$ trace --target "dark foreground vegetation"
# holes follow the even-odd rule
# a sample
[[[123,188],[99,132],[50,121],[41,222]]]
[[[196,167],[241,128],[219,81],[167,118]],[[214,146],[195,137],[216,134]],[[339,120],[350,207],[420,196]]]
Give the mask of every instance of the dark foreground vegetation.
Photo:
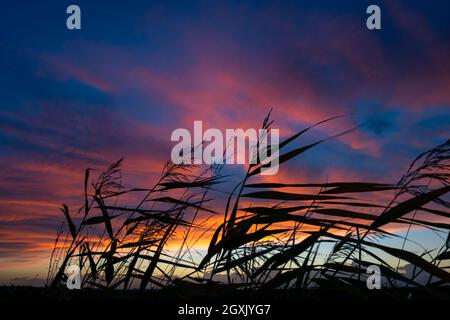
[[[431,296],[426,288],[386,288],[379,290],[368,290],[364,288],[339,287],[319,288],[301,291],[295,290],[272,290],[269,295],[265,292],[250,290],[238,290],[230,288],[225,284],[215,288],[180,288],[176,286],[159,290],[145,290],[131,289],[126,291],[120,290],[110,290],[92,289],[70,290],[63,288],[52,290],[40,287],[14,286],[6,286],[0,287],[0,301],[11,301],[58,302],[71,302],[95,300],[100,302],[112,300],[123,301],[130,301],[143,300],[153,304],[161,303],[175,305],[186,303],[203,303],[207,304],[232,303],[256,303],[289,304],[298,301],[310,302],[331,301],[335,300],[342,301],[371,301],[375,300],[380,302],[399,301],[411,302],[418,301],[447,301],[450,294],[450,287],[443,287],[438,290],[440,294],[436,296]]]
[[[261,180],[260,173],[265,164],[258,156],[258,164],[249,165],[246,173],[232,191],[220,189],[228,177],[223,175],[221,165],[202,166],[166,164],[159,180],[150,188],[125,188],[121,182],[121,159],[95,178],[91,170],[86,170],[82,203],[79,208],[61,207],[66,220],[58,233],[51,259],[46,289],[2,288],[2,295],[11,296],[32,294],[36,291],[45,292],[45,297],[69,297],[77,299],[107,297],[122,299],[150,297],[174,297],[181,299],[198,299],[266,297],[273,299],[338,299],[343,298],[366,299],[448,299],[450,244],[449,231],[450,205],[447,197],[450,190],[450,140],[418,156],[404,174],[392,183],[392,177],[382,177],[385,183],[365,181],[329,181],[320,183],[273,181],[269,183]],[[329,119],[298,132],[280,143],[278,156],[281,170],[288,161],[314,149],[318,145],[348,132],[304,145],[299,142],[312,128],[334,119]],[[76,264],[82,271],[82,291],[76,292],[65,290],[66,267]],[[431,232],[442,240],[429,249],[409,238],[410,231],[419,228]],[[383,290],[367,290],[367,268],[375,264],[381,269]],[[210,245],[202,255],[196,251],[196,244],[206,238]],[[399,239],[400,246],[389,246],[385,239]],[[272,123],[267,116],[261,128],[269,128]],[[215,217],[220,217],[221,223],[209,223]]]

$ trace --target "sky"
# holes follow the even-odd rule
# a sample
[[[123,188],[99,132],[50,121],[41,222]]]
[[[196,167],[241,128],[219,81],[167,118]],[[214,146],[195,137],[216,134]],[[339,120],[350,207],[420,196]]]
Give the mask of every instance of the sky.
[[[193,120],[202,120],[204,128],[258,128],[271,107],[274,125],[284,137],[321,120],[340,115],[346,116],[316,128],[305,140],[312,141],[361,125],[355,132],[326,143],[283,169],[278,175],[291,182],[335,180],[396,182],[416,155],[448,140],[450,124],[450,2],[443,1],[200,1],[128,1],[124,4],[113,1],[18,1],[3,6],[0,26],[0,283],[31,281],[44,277],[56,231],[63,218],[58,209],[62,203],[78,207],[82,193],[84,168],[100,169],[125,156],[123,169],[126,185],[146,187],[159,175],[173,145],[170,139],[171,132],[178,128],[193,129]],[[367,30],[365,9],[372,3],[381,7],[382,30]],[[66,25],[66,7],[73,3],[81,7],[81,30],[67,30]]]

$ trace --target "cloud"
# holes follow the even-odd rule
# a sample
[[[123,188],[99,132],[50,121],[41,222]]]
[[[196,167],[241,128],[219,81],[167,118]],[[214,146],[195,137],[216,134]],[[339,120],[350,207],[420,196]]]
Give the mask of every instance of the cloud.
[[[300,146],[363,124],[358,130],[321,145],[281,168],[279,175],[265,180],[293,182],[337,180],[363,180],[395,182],[415,156],[448,138],[448,108],[450,104],[450,48],[446,42],[445,25],[420,7],[404,6],[396,2],[386,4],[383,29],[376,33],[367,31],[357,9],[331,6],[327,12],[312,3],[306,8],[292,8],[287,4],[260,4],[256,9],[247,3],[236,5],[215,4],[206,11],[202,4],[197,10],[180,12],[177,6],[152,5],[152,10],[132,13],[133,19],[125,15],[119,29],[107,30],[106,35],[91,33],[85,37],[67,37],[53,45],[26,46],[33,61],[24,66],[21,60],[8,55],[5,81],[19,87],[8,91],[0,110],[0,222],[0,252],[12,259],[31,261],[50,249],[55,225],[62,218],[58,210],[61,203],[79,207],[84,169],[90,166],[97,173],[114,161],[124,156],[124,183],[130,186],[146,187],[154,182],[170,153],[170,132],[181,127],[191,129],[193,120],[203,120],[205,128],[250,128],[259,126],[269,109],[273,107],[274,126],[286,137],[314,123],[336,115],[348,115],[316,128],[295,143]]]

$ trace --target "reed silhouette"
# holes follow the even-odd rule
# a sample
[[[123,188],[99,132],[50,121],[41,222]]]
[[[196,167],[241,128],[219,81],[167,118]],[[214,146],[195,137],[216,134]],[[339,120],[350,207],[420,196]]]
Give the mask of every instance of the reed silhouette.
[[[447,297],[443,291],[450,281],[449,265],[450,253],[450,224],[441,221],[450,219],[449,202],[444,198],[450,190],[450,140],[418,156],[398,182],[374,183],[365,181],[313,183],[254,182],[264,165],[260,162],[248,166],[246,173],[228,196],[223,207],[210,193],[221,189],[221,185],[226,179],[219,165],[205,166],[165,164],[160,179],[149,189],[125,189],[121,182],[121,159],[93,180],[90,169],[85,170],[84,197],[81,208],[75,214],[64,204],[61,210],[66,221],[58,232],[50,261],[47,288],[55,289],[64,285],[66,266],[76,263],[82,271],[82,284],[84,288],[99,288],[103,290],[138,288],[142,290],[175,288],[191,294],[202,292],[219,294],[230,291],[249,290],[269,295],[272,292],[294,292],[300,296],[321,288],[334,288],[360,296],[366,295],[367,267],[375,264],[380,267],[384,288],[422,288],[427,295],[435,297]],[[313,150],[316,146],[353,130],[349,130],[311,144],[298,145],[304,135],[315,127],[336,118],[330,118],[300,131],[280,143],[279,148],[280,171],[286,162]],[[421,228],[437,234],[442,241],[437,248],[426,248],[409,238],[411,228]],[[206,253],[197,259],[196,243],[206,238],[210,243]],[[400,239],[401,246],[389,246],[382,240],[386,238]],[[220,216],[224,220],[219,226],[207,222],[211,216]],[[272,123],[269,114],[263,121],[262,128],[268,129]],[[386,291],[386,296],[405,298],[394,291]],[[169,244],[177,240],[176,250],[168,250]],[[129,205],[129,199],[140,199],[136,205]],[[392,226],[400,227],[401,232],[392,233]],[[415,244],[415,251],[407,251],[410,243]],[[392,195],[392,199],[385,204],[386,195]],[[408,265],[409,274],[402,269],[403,265]]]

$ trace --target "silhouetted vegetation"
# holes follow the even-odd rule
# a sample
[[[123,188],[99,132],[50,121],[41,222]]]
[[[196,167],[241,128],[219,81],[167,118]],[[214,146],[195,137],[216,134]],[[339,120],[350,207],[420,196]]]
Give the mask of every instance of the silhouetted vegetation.
[[[170,162],[165,165],[160,179],[149,189],[125,189],[121,182],[120,159],[94,180],[90,169],[85,172],[83,205],[75,214],[64,204],[61,210],[66,219],[64,225],[58,233],[50,265],[47,286],[54,290],[63,285],[66,278],[64,271],[69,264],[78,264],[82,272],[82,288],[119,289],[163,289],[177,288],[183,292],[221,294],[230,291],[247,289],[264,294],[272,292],[295,292],[302,295],[320,288],[365,295],[367,267],[376,263],[381,269],[385,294],[389,297],[398,297],[403,288],[419,288],[431,297],[447,297],[442,290],[450,281],[449,265],[450,245],[449,202],[444,198],[450,190],[450,140],[418,156],[398,182],[374,183],[364,181],[311,183],[300,181],[296,183],[256,181],[264,164],[259,163],[248,166],[246,174],[230,193],[220,189],[227,177],[221,174],[221,166],[176,165]],[[302,137],[314,127],[332,119],[328,119],[298,132],[280,143],[279,150],[280,171],[286,162],[314,149],[318,145],[347,132],[306,145],[298,145]],[[422,228],[433,233],[443,241],[434,248],[427,248],[409,238],[412,228]],[[210,241],[207,252],[200,257],[195,245],[206,238]],[[227,194],[226,205],[216,200],[210,193],[218,191]],[[224,219],[221,224],[212,224],[207,220],[218,216]],[[388,245],[386,239],[397,239],[401,246]],[[267,116],[262,127],[269,128],[271,122]],[[404,272],[403,265],[408,265],[410,272]],[[138,198],[137,206],[129,204]],[[170,243],[177,243],[168,250]]]

